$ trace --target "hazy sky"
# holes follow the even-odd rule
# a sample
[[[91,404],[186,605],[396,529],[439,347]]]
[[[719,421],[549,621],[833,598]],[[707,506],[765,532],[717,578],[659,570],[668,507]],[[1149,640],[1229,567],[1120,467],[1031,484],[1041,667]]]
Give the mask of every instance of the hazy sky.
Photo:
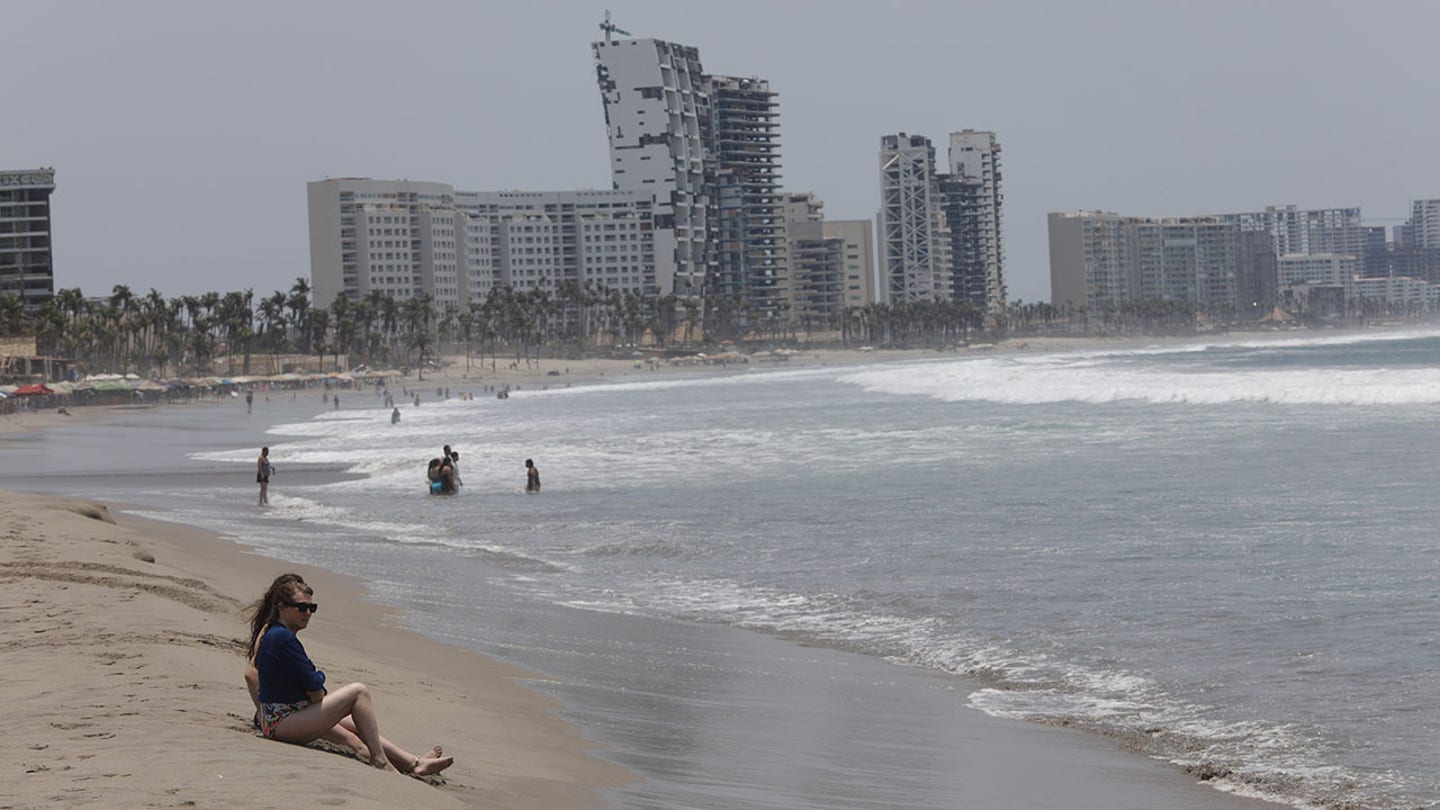
[[[942,161],[949,131],[994,129],[1001,140],[1008,284],[1011,299],[1049,300],[1046,212],[1084,208],[1140,215],[1210,214],[1291,203],[1310,208],[1359,206],[1372,224],[1392,225],[1406,217],[1412,198],[1440,197],[1439,2],[1100,2],[848,2],[613,0],[607,3],[533,2],[112,2],[1,0],[0,170],[54,166],[55,284],[100,296],[119,283],[172,295],[251,288],[262,295],[310,274],[305,183],[340,176],[439,181],[467,190],[609,188],[608,149],[590,48],[605,8],[631,34],[698,46],[707,73],[765,77],[780,97],[784,188],[817,193],[830,219],[873,218],[878,205],[878,143],[883,134],[903,131],[935,140]]]

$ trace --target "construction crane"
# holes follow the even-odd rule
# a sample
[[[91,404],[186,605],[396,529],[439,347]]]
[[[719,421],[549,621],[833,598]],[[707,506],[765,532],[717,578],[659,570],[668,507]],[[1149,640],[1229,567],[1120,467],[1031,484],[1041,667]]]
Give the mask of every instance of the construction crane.
[[[604,19],[599,26],[605,35],[605,41],[608,43],[612,41],[612,34],[618,34],[626,36],[633,36],[630,32],[619,28],[611,22],[611,17],[610,12],[607,8],[604,15]]]

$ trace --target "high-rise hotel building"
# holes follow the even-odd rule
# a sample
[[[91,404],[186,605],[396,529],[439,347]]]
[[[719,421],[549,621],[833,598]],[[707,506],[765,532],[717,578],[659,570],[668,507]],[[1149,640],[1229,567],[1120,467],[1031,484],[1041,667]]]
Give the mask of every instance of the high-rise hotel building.
[[[0,170],[0,292],[18,296],[24,305],[33,308],[51,298],[54,292],[50,197],[55,188],[53,168],[38,168],[22,170]]]
[[[711,136],[712,106],[710,84],[702,69],[698,48],[652,39],[626,39],[592,43],[609,140],[613,186],[617,191],[644,192],[652,202],[656,273],[660,294],[700,295],[711,269],[714,204],[712,188],[715,165],[709,158],[707,143]]]
[[[1125,216],[1099,211],[1051,212],[1048,218],[1052,301],[1061,306],[1084,307],[1094,314],[1137,301],[1186,301],[1213,315],[1230,318],[1247,313],[1259,291],[1273,290],[1274,259],[1267,236],[1260,247],[1238,223],[1214,216],[1150,218]],[[1273,278],[1257,278],[1267,273]]]
[[[658,292],[651,197],[647,193],[605,190],[545,192],[463,192],[443,183],[347,178],[313,182],[308,185],[311,253],[311,284],[317,306],[327,306],[340,294],[357,301],[375,290],[399,300],[429,294],[440,309],[461,309],[470,302],[483,300],[496,286],[553,291],[565,280],[652,295]]]

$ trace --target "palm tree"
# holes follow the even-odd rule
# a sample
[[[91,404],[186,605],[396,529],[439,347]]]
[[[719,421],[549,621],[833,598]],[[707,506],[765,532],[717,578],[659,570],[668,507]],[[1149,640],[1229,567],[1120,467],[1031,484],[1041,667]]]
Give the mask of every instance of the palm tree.
[[[434,316],[433,297],[429,294],[425,294],[408,299],[403,306],[402,318],[405,326],[406,348],[418,350],[417,366],[420,370],[418,378],[422,380],[425,360],[431,344],[430,324]]]
[[[0,335],[11,336],[27,334],[31,331],[30,320],[25,311],[22,299],[16,293],[0,293]]]
[[[309,331],[306,327],[308,323],[306,315],[310,307],[310,295],[311,289],[307,281],[302,277],[297,277],[286,300],[286,305],[291,311],[290,325],[300,337],[302,344],[300,349],[304,354],[309,352]]]

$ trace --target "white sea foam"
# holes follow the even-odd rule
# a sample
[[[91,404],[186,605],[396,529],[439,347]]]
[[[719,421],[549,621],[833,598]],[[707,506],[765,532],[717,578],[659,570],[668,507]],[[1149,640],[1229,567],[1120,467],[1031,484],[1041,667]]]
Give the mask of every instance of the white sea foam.
[[[838,380],[874,393],[920,396],[948,402],[983,401],[1017,404],[1076,402],[1101,404],[1131,401],[1158,404],[1202,404],[1259,403],[1298,405],[1424,405],[1440,403],[1440,368],[1386,369],[1319,369],[1291,370],[1272,368],[1239,371],[1234,369],[1174,367],[1167,370],[1152,364],[1142,367],[1108,361],[1105,356],[1076,357],[1052,355],[1041,358],[986,358],[951,361],[923,367],[877,367],[840,376]]]

